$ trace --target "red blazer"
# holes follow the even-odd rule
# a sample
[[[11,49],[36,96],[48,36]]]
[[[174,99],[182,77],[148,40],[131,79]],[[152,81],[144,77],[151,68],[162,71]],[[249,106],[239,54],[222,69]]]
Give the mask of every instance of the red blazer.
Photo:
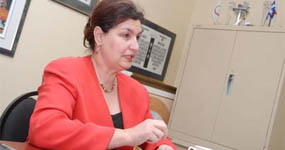
[[[105,150],[107,147],[114,133],[114,128],[111,116],[107,105],[104,99],[103,93],[101,92],[99,84],[90,56],[82,57],[64,58],[53,61],[44,70],[42,85],[38,89],[39,95],[34,112],[31,117],[29,134],[28,138],[28,142],[36,146],[49,149],[55,149],[68,150],[72,149],[85,150]],[[145,88],[135,80],[121,73],[117,73],[118,90],[121,110],[123,118],[124,128],[130,128],[138,124],[148,118],[152,118],[149,106],[149,95]],[[163,144],[171,145],[175,150],[176,148],[169,138],[154,144],[143,144],[145,150],[152,150]],[[120,150],[131,150],[133,147],[121,147]]]

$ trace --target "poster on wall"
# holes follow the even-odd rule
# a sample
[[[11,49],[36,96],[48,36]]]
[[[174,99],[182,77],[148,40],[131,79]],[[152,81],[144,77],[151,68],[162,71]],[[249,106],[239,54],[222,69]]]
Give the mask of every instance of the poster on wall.
[[[53,0],[68,7],[73,9],[86,15],[88,15],[92,12],[93,8],[98,1],[99,0]]]
[[[15,52],[16,48],[21,32],[27,12],[30,2],[30,0],[0,0],[0,53],[9,56],[13,57]]]
[[[133,72],[135,72],[154,79],[161,80],[161,81],[164,79],[166,71],[171,54],[175,39],[176,35],[175,34],[160,26],[148,20],[144,20],[146,21],[142,24],[143,31],[140,37],[139,42],[139,50],[136,57],[134,58],[132,66],[129,70]]]

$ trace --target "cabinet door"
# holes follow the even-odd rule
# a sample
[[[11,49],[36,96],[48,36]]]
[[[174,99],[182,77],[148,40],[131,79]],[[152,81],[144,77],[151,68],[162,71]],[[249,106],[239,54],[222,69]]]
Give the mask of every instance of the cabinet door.
[[[228,66],[231,55],[234,40],[236,32],[234,31],[217,30],[195,29],[193,35],[191,46],[188,56],[183,75],[181,85],[180,85],[172,113],[171,118],[170,129],[174,131],[185,133],[187,135],[198,137],[204,139],[210,139],[213,129],[217,113],[223,90],[224,84],[227,74]]]
[[[276,99],[278,87],[281,76],[281,72],[283,68],[284,58],[284,44],[281,43],[285,41],[284,34],[276,33],[254,32],[238,32],[229,74],[233,74],[232,84],[232,88],[228,94],[225,92],[217,120],[213,136],[213,141],[220,144],[242,150],[262,150],[265,143],[274,103]]]

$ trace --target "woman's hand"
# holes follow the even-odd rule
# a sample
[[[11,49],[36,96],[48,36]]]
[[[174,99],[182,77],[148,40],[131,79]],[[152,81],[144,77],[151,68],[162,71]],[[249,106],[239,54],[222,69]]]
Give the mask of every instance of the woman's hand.
[[[148,119],[146,120],[132,128],[126,129],[125,128],[125,132],[128,137],[128,141],[129,141],[128,145],[132,146],[144,144],[142,143],[147,142],[151,144],[155,143],[167,137],[167,126],[163,121],[159,120]]]
[[[160,145],[157,150],[175,150],[173,148],[167,145]]]
[[[113,149],[119,147],[128,145],[129,146],[133,146],[140,145],[146,142],[152,144],[166,138],[168,134],[167,133],[167,126],[163,121],[159,120],[147,119],[134,127],[127,129],[121,130],[123,129],[115,129],[115,131],[113,137],[110,142],[108,146],[108,149]],[[164,149],[161,149],[161,150],[165,150]],[[165,149],[166,150],[168,150],[169,149]]]

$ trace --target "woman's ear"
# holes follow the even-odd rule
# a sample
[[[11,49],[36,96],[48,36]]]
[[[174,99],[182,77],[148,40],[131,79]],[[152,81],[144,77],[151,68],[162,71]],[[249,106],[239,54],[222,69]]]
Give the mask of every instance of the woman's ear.
[[[103,31],[101,28],[102,27],[96,26],[93,31],[94,39],[97,46],[101,46],[103,42],[103,36],[104,32]]]

